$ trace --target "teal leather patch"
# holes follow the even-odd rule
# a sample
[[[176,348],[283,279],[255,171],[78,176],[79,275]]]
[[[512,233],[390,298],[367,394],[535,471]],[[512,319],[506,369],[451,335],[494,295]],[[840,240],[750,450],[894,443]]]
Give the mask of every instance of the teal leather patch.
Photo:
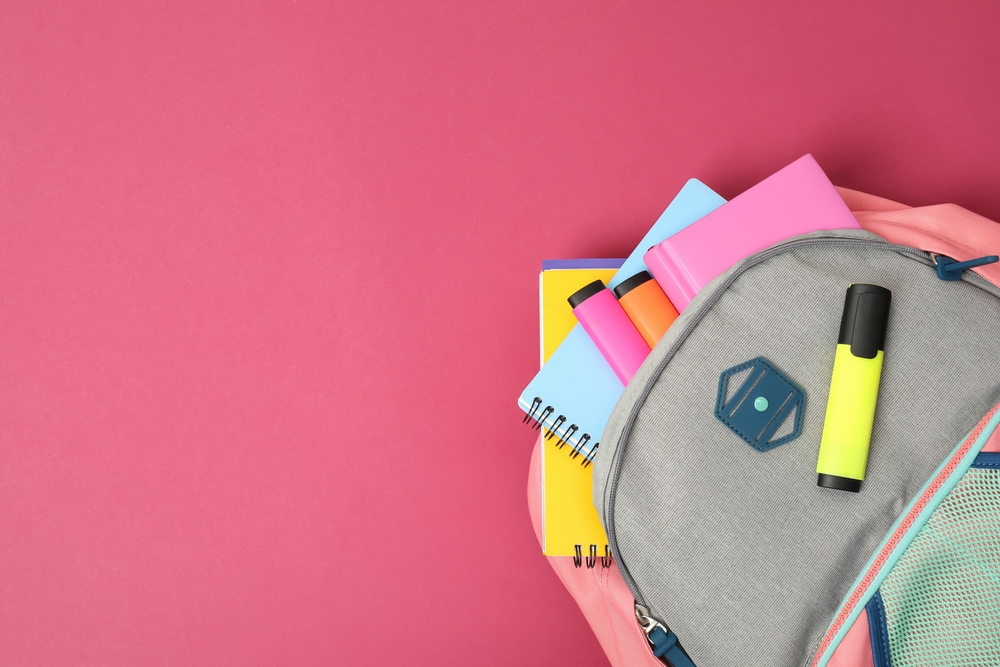
[[[744,363],[726,370],[720,376],[715,414],[718,419],[754,449],[764,452],[791,441],[801,434],[805,403],[805,394],[800,387],[763,357],[757,357]],[[730,386],[736,383],[741,382],[738,387]]]

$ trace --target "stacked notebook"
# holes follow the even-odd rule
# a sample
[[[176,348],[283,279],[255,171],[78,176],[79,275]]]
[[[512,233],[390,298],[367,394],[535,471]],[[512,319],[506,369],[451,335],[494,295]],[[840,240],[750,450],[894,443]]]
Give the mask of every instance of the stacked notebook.
[[[552,432],[558,441],[569,444],[569,455],[587,465],[591,462],[605,425],[624,387],[581,326],[576,324],[518,399],[519,406],[526,412],[525,422],[531,420]],[[726,201],[696,179],[690,179],[608,283],[610,288],[647,268],[642,260],[647,250],[722,205]]]
[[[592,501],[592,475],[589,469],[583,469],[565,453],[566,443],[548,432],[544,438],[541,457],[543,554],[554,556],[573,556],[580,567],[586,552],[587,564],[593,567],[597,554],[607,554],[607,540]],[[585,285],[595,280],[610,281],[624,260],[597,259],[593,260],[549,260],[544,262],[539,281],[541,352],[543,366],[576,325],[576,320],[567,300],[569,296]]]
[[[677,310],[682,311],[701,288],[742,259],[792,237],[816,231],[861,227],[813,157],[806,155],[769,177],[702,219],[665,239],[645,254],[644,259],[650,271]]]

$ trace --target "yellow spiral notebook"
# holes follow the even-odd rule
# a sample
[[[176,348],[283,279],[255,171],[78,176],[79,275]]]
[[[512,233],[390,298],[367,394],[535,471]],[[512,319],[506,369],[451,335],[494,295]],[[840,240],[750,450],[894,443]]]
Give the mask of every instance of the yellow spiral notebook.
[[[543,443],[541,462],[542,492],[543,553],[550,556],[574,556],[578,567],[585,563],[592,568],[598,557],[606,554],[607,540],[592,501],[592,466],[582,467],[578,458],[571,458],[568,450],[572,447],[547,433]],[[577,323],[566,298],[582,287],[595,280],[609,281],[624,260],[590,259],[586,260],[551,260],[544,262],[539,284],[541,360],[543,364]]]

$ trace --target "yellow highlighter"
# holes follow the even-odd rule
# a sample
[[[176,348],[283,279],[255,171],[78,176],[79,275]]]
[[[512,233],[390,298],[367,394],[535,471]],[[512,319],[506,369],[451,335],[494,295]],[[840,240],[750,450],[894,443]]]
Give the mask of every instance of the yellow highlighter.
[[[884,354],[884,347],[891,296],[889,289],[869,284],[852,284],[847,291],[835,358],[817,467],[818,486],[858,493],[865,475],[875,409]]]

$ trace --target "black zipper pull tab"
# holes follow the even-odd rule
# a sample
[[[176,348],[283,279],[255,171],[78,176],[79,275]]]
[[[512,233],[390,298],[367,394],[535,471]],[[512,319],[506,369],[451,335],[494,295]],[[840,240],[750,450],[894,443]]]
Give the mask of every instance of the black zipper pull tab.
[[[937,274],[940,279],[948,281],[955,281],[960,280],[964,270],[993,263],[1000,261],[1000,256],[994,255],[982,257],[962,262],[960,262],[950,257],[943,255],[932,254]]]
[[[677,637],[668,627],[650,616],[647,608],[636,603],[635,608],[636,617],[647,638],[651,645],[654,655],[662,661],[668,661],[674,667],[696,667],[680,645]]]

